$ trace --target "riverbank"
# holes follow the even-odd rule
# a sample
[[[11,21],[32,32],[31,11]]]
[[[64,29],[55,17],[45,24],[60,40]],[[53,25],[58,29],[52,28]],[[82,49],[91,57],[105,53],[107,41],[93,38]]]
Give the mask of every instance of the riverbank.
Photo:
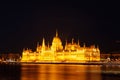
[[[0,64],[72,64],[85,65],[120,65],[120,62],[0,62]]]

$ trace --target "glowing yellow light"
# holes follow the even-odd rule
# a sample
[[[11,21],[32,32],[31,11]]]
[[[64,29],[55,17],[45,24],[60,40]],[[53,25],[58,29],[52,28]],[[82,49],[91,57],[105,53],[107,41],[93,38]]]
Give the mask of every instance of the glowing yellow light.
[[[23,50],[22,55],[21,63],[22,62],[42,62],[40,61],[48,62],[46,61],[51,62],[64,62],[62,61],[69,62],[73,62],[88,61],[100,61],[100,52],[99,48],[95,48],[95,46],[89,47],[84,46],[82,47],[78,44],[76,44],[76,43],[72,41],[72,43],[68,43],[65,45],[65,49],[63,49],[62,42],[58,36],[58,32],[56,32],[56,36],[53,39],[51,47],[47,47],[45,44],[45,40],[43,37],[43,40],[42,45],[38,45],[37,43],[37,46],[36,51],[32,52],[32,50],[28,49],[27,50]]]

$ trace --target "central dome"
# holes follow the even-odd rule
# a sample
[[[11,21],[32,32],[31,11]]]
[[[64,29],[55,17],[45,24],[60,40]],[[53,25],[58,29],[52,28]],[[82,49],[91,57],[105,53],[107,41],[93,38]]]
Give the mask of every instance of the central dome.
[[[53,43],[62,43],[59,37],[55,37],[54,36],[52,44]]]
[[[58,34],[56,30],[56,35],[53,39],[51,48],[53,51],[62,50],[63,48],[61,40],[58,36]]]
[[[53,42],[51,43],[62,44],[61,40],[58,36],[58,32],[56,30],[56,35],[53,39]]]

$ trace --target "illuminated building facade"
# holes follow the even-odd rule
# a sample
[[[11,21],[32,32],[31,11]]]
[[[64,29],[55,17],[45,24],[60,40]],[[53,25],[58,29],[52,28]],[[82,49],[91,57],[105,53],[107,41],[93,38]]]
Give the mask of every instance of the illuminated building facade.
[[[56,35],[53,39],[52,44],[51,46],[48,45],[47,47],[45,44],[45,40],[43,37],[42,45],[37,44],[37,46],[36,51],[33,51],[30,49],[23,50],[22,55],[21,62],[79,62],[94,61],[100,61],[100,52],[99,48],[92,45],[93,46],[87,47],[86,48],[85,44],[82,46],[81,47],[78,40],[78,43],[75,43],[72,38],[72,42],[71,43],[67,43],[67,40],[65,46],[66,47],[63,47],[62,42],[58,35],[57,31],[56,30]]]

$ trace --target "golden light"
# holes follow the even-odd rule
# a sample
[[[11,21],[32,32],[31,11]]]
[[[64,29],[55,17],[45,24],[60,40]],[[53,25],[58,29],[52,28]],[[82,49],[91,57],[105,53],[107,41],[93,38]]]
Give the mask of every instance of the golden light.
[[[33,51],[29,49],[25,50],[23,50],[22,55],[21,62],[78,62],[93,61],[100,61],[100,51],[98,47],[96,48],[95,46],[87,47],[85,45],[82,47],[78,44],[76,44],[72,39],[72,43],[68,43],[65,45],[65,49],[63,49],[62,41],[61,40],[58,36],[58,32],[56,32],[56,36],[53,39],[51,47],[45,45],[45,41],[44,37],[43,40],[42,45],[38,45],[37,43],[37,46],[36,51],[33,52]]]

